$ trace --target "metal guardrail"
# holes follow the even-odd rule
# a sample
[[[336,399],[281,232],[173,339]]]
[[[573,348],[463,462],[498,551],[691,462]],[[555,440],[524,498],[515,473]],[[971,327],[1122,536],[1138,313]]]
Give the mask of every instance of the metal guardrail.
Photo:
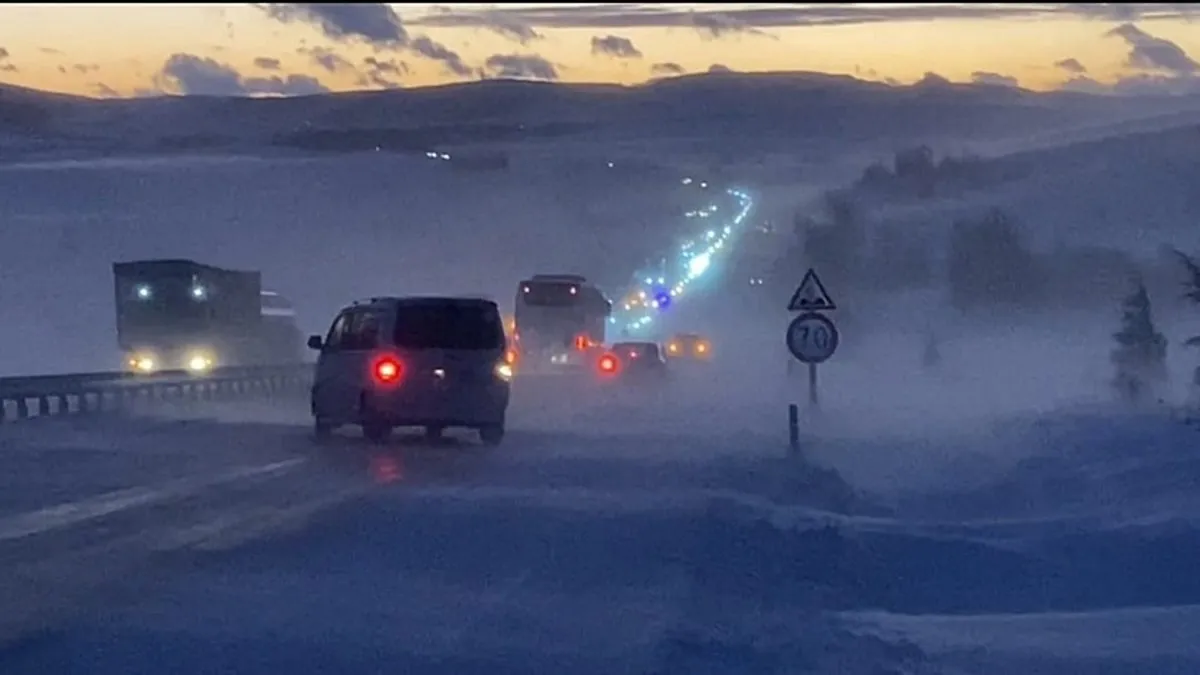
[[[207,373],[195,374],[184,371],[167,371],[144,375],[124,372],[106,372],[0,378],[0,424],[38,417],[123,411],[149,403],[173,400],[221,400],[303,394],[309,390],[313,367],[310,363],[281,366],[243,367],[220,368]]]

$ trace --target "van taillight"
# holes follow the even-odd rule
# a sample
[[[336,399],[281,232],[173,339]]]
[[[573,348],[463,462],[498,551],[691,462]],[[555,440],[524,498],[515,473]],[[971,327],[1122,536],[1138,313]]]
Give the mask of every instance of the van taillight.
[[[397,360],[390,357],[383,357],[375,362],[373,369],[373,373],[375,378],[378,382],[386,384],[393,383],[399,380],[402,374],[402,364]]]
[[[601,372],[608,374],[615,373],[618,367],[618,362],[615,356],[610,354],[606,354],[599,358],[598,367]]]

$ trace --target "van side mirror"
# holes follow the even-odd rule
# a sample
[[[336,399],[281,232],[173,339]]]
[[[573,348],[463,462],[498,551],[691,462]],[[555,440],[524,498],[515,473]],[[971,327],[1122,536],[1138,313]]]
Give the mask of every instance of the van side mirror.
[[[323,347],[323,341],[321,335],[312,335],[308,337],[307,343],[307,347],[310,349],[320,351]]]

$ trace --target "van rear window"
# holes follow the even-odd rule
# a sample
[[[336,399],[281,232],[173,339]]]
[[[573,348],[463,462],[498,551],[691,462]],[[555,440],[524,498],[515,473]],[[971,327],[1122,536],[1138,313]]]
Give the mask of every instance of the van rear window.
[[[485,350],[499,350],[505,347],[505,335],[500,315],[494,304],[474,302],[448,302],[401,304],[397,310],[395,341],[396,347],[414,349]]]

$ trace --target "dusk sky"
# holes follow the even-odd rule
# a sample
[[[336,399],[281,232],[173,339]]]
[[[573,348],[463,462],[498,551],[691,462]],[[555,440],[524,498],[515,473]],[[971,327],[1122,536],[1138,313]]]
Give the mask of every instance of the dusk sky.
[[[269,95],[418,86],[493,77],[521,77],[576,82],[638,83],[654,77],[726,68],[737,71],[817,71],[854,75],[863,79],[912,83],[931,71],[955,82],[983,81],[1042,90],[1064,87],[1101,91],[1200,91],[1200,5],[966,4],[753,4],[661,5],[633,4],[383,5],[270,4],[266,5],[79,6],[7,5],[0,7],[0,82],[91,96],[130,96],[158,93]]]

